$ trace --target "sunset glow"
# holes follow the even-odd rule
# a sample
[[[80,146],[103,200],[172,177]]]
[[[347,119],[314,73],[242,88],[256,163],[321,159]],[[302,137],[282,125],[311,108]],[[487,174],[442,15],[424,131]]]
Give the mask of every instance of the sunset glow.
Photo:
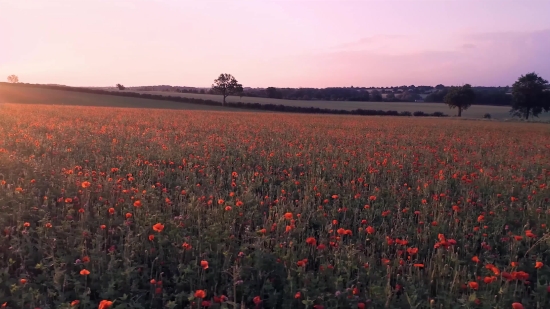
[[[550,2],[545,0],[515,1],[289,1],[189,1],[164,0],[156,1],[135,0],[117,1],[95,0],[63,1],[62,0],[0,1],[0,77],[16,73],[23,83],[55,83],[79,86],[106,86],[120,82],[128,86],[162,84],[208,87],[218,74],[228,72],[236,76],[243,85],[253,87],[296,87],[425,85],[470,83],[474,85],[510,85],[520,75],[533,70],[545,76],[550,75],[550,62],[547,57],[550,52]]]

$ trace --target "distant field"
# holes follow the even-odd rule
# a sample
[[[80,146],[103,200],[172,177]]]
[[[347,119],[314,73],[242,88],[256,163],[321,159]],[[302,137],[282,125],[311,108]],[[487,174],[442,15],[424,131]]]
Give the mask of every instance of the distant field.
[[[266,104],[279,104],[291,106],[310,107],[350,110],[360,109],[383,110],[407,111],[411,112],[420,111],[427,113],[440,112],[453,116],[457,114],[457,110],[450,109],[446,104],[438,103],[375,102],[326,101],[287,100],[253,97],[245,97],[231,96],[226,99],[229,102],[259,103]],[[491,114],[492,118],[501,119],[511,118],[509,113],[510,107],[506,106],[493,106],[475,105],[463,112],[463,117],[468,118],[482,118],[485,113]],[[127,92],[133,92],[146,93],[170,96],[179,96],[209,100],[222,101],[222,97],[218,95],[170,92],[156,91],[139,91],[127,90]],[[550,119],[550,115],[541,115],[542,118]]]
[[[159,100],[137,98],[95,94],[57,90],[34,87],[28,87],[14,86],[7,84],[0,84],[0,103],[39,104],[62,105],[97,106],[120,107],[145,108],[172,109],[193,110],[209,110],[232,111],[243,111],[242,109],[230,108],[219,106],[209,106]]]

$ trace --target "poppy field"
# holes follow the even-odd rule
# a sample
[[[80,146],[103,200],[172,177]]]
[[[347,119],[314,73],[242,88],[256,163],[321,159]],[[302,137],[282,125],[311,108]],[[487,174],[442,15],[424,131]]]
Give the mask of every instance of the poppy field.
[[[543,124],[383,117],[325,116],[292,114],[138,109],[3,104],[0,109],[0,306],[4,308],[330,308],[550,308],[550,126]]]

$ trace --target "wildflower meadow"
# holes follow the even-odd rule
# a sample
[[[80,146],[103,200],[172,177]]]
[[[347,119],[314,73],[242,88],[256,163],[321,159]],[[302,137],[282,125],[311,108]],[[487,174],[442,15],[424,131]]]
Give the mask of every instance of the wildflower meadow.
[[[308,308],[487,308],[550,308],[550,126],[543,124],[425,118],[339,116],[263,113],[162,110],[3,104],[0,108],[0,302],[1,308]]]

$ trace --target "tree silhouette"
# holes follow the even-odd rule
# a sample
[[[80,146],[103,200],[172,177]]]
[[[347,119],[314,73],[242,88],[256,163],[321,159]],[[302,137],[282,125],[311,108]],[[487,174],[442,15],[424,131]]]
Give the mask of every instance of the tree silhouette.
[[[227,96],[237,94],[241,95],[243,91],[243,87],[241,83],[240,85],[237,80],[230,74],[223,73],[213,82],[212,89],[214,93],[221,94],[223,97],[223,101],[222,105],[225,105]]]
[[[461,117],[462,111],[468,109],[472,104],[475,98],[475,94],[470,84],[466,84],[460,87],[451,87],[447,94],[445,95],[444,99],[444,103],[448,104],[451,109],[458,108],[458,117]]]
[[[9,75],[7,78],[8,82],[13,83],[19,83],[19,81],[18,76],[14,75]]]
[[[550,110],[550,92],[548,88],[548,81],[539,76],[533,72],[519,77],[512,87],[512,108],[510,112],[513,116],[523,117],[527,120],[530,115],[537,117],[543,110],[547,112]]]

